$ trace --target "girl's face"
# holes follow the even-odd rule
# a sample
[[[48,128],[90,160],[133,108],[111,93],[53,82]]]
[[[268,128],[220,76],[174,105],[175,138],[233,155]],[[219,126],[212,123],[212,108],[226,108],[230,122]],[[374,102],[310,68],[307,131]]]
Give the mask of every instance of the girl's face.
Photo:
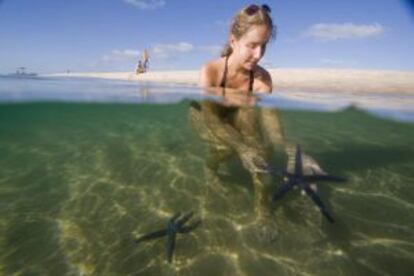
[[[253,70],[259,61],[263,56],[265,52],[267,43],[270,37],[270,32],[266,25],[255,25],[250,28],[248,32],[239,39],[236,39],[232,34],[230,40],[230,45],[231,45],[236,58],[242,67],[247,70]]]

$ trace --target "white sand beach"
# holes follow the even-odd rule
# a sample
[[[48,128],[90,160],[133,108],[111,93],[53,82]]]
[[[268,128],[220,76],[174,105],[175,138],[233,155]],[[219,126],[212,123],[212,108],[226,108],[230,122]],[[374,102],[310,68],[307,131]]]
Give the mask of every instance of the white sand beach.
[[[370,93],[381,94],[394,93],[402,95],[414,95],[414,72],[400,71],[384,71],[362,70],[334,69],[270,69],[274,85],[275,91],[279,90],[300,91],[363,93]],[[199,78],[199,71],[194,70],[190,71],[152,71],[137,75],[132,72],[100,72],[51,74],[47,76],[81,77],[97,78],[143,82],[151,82],[169,84],[174,84],[196,86]]]

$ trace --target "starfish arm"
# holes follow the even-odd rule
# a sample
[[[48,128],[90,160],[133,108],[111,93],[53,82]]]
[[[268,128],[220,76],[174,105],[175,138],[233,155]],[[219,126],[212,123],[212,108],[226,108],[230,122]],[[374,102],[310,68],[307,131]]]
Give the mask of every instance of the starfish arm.
[[[344,182],[348,179],[345,178],[331,175],[311,175],[303,177],[309,182],[326,181],[340,182]]]
[[[193,216],[193,212],[190,212],[184,215],[175,222],[176,227],[179,229]]]
[[[168,236],[166,248],[167,261],[170,263],[171,263],[175,247],[176,233],[174,232],[172,232],[168,234]]]
[[[287,183],[283,183],[282,185],[274,195],[272,198],[272,202],[274,202],[279,199],[283,197],[287,192],[291,190],[294,185],[294,183],[290,181]]]
[[[167,235],[167,229],[163,229],[161,230],[155,231],[140,237],[134,241],[137,243],[142,242],[140,241],[145,241],[162,237],[166,235]]]
[[[309,186],[310,185],[306,185],[304,188],[305,191],[308,196],[310,196],[313,201],[318,207],[323,215],[327,218],[329,222],[334,223],[334,219],[332,217],[328,212],[325,207],[322,201],[319,197]]]
[[[169,223],[175,223],[176,220],[181,216],[181,212],[178,212],[176,213],[170,218]]]
[[[178,228],[177,227],[177,222],[176,224],[177,219],[181,216],[181,212],[179,212],[169,219],[169,220],[166,227],[167,233],[167,234],[174,233],[172,232],[176,233]]]
[[[297,145],[296,150],[295,159],[295,163],[294,174],[297,175],[301,175],[303,174],[302,161],[302,156],[301,151],[299,145]]]
[[[179,233],[186,234],[184,233],[188,233],[195,229],[201,224],[201,220],[198,220],[191,225],[183,227],[180,230],[179,228]]]

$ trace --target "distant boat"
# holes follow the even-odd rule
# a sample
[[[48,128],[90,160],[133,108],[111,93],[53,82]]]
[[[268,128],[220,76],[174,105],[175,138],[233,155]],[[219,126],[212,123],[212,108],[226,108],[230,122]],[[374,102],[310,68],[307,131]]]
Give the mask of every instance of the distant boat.
[[[36,78],[38,76],[37,73],[30,73],[26,72],[26,68],[24,67],[18,67],[15,73],[5,74],[7,75],[1,75],[2,77],[19,78]]]

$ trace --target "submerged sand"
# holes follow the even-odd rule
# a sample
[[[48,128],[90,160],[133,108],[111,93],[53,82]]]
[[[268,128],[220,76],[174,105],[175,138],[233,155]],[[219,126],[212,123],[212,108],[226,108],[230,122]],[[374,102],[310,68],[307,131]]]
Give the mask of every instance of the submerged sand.
[[[311,91],[344,92],[381,93],[395,93],[405,95],[414,95],[414,72],[406,71],[383,71],[361,70],[333,69],[270,69],[274,85],[275,90]],[[144,82],[149,82],[175,84],[196,86],[199,78],[199,70],[190,70],[188,71],[153,71],[137,75],[131,72],[105,72],[71,73],[53,74],[48,76],[82,77],[86,77]]]

